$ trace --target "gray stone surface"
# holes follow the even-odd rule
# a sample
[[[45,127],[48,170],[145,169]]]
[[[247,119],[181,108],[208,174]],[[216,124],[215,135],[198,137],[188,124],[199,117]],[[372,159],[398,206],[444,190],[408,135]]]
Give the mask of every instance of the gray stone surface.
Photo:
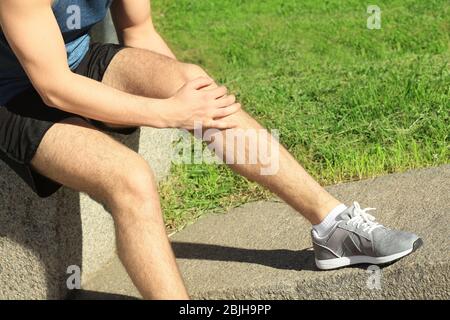
[[[335,195],[347,203],[356,200],[363,206],[377,207],[376,215],[379,220],[388,226],[416,232],[424,239],[425,245],[414,254],[381,269],[381,290],[370,290],[367,285],[370,274],[366,271],[367,266],[360,266],[331,271],[316,271],[309,233],[310,227],[306,221],[284,203],[277,201],[249,203],[224,215],[209,215],[172,237],[172,244],[188,288],[193,298],[234,299],[238,298],[255,299],[385,299],[450,299],[450,258],[449,254],[450,208],[450,165],[440,167],[391,175],[363,181],[338,185],[327,188]],[[80,293],[79,298],[120,297],[113,294],[140,297],[117,259],[113,259],[106,268],[84,286],[87,291]],[[93,296],[93,292],[105,292],[110,294]]]
[[[101,269],[115,254],[114,230],[112,220],[102,207],[85,195],[64,189],[48,199],[43,200],[34,195],[29,189],[4,163],[0,162],[0,299],[55,299],[64,297],[67,292],[65,283],[67,276],[66,271],[68,266],[76,265],[82,268],[84,282]],[[152,167],[158,179],[162,179],[169,173],[172,141],[177,135],[176,131],[144,128],[130,137],[114,136],[119,140],[142,155]],[[98,26],[96,40],[114,43],[115,37],[110,20],[107,20],[105,26]]]
[[[64,241],[60,242],[59,223],[58,209],[62,193],[50,199],[42,200],[31,194],[27,187],[2,163],[0,165],[0,299],[55,298],[61,296],[61,275],[65,273],[65,269],[60,261],[65,260],[68,264],[74,262],[79,264],[81,260],[81,248],[80,241],[81,237],[79,216],[73,214],[79,212],[76,207],[78,196],[68,191],[66,197],[67,202],[73,204],[63,213],[68,219],[63,222],[69,224],[72,231]]]

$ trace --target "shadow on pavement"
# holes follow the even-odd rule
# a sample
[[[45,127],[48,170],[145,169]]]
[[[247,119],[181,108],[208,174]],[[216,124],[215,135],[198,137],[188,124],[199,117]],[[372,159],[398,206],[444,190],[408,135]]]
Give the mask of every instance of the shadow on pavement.
[[[193,259],[202,260],[225,261],[242,262],[262,265],[274,268],[288,270],[306,270],[313,271],[318,270],[315,265],[314,258],[314,251],[310,248],[299,250],[275,249],[270,250],[258,249],[250,249],[230,247],[208,244],[180,242],[172,242],[172,247],[178,259]]]

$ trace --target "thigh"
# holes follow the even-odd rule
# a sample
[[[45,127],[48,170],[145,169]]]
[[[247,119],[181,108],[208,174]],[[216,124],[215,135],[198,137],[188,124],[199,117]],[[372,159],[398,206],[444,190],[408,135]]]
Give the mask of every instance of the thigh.
[[[31,162],[33,169],[40,174],[49,178],[61,184],[81,192],[85,192],[97,200],[103,203],[108,200],[104,190],[112,190],[118,182],[118,177],[125,175],[129,166],[133,166],[133,161],[141,158],[138,154],[86,122],[79,118],[71,118],[55,124],[48,130],[40,144]]]
[[[137,95],[161,99],[170,97],[187,82],[186,66],[188,65],[170,58],[148,50],[133,48],[126,48],[117,53],[109,65],[103,77],[103,83],[122,91]]]
[[[137,95],[162,99],[171,97],[188,81],[200,77],[209,75],[200,67],[195,65],[183,63],[148,50],[132,48],[125,48],[115,55],[108,67],[104,75],[102,82],[119,90]],[[240,111],[230,116],[229,120],[238,124],[239,128],[260,128],[259,124],[243,110]],[[111,124],[108,127],[119,127]]]
[[[147,97],[163,99],[171,97],[184,85],[189,81],[201,77],[208,77],[208,74],[200,67],[192,64],[184,63],[178,61],[160,54],[145,49],[129,48],[125,48],[116,54],[109,65],[104,75],[102,82],[107,85],[128,93]],[[112,124],[102,124],[107,128],[120,128],[121,126]],[[218,86],[213,83],[207,90]]]
[[[196,65],[180,62],[165,56],[148,50],[135,48],[125,48],[115,55],[104,74],[102,82],[107,85],[128,93],[148,97],[164,99],[172,96],[188,81],[201,77],[210,77],[202,68]],[[229,118],[243,128],[252,128],[259,125],[245,111],[241,110]],[[217,87],[217,83],[213,83],[210,87]]]

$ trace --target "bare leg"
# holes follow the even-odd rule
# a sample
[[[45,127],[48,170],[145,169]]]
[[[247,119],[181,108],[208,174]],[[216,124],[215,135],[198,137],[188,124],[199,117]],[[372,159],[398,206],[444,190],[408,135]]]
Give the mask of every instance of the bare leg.
[[[119,256],[134,283],[144,298],[151,299],[184,299],[188,298],[168,239],[162,217],[158,194],[150,167],[138,154],[90,126],[80,119],[70,119],[62,123],[54,125],[46,134],[31,164],[37,171],[53,180],[78,191],[85,192],[108,208],[114,219]]]
[[[187,81],[207,74],[200,67],[193,65],[178,62],[147,50],[129,48],[122,51],[115,57],[105,75],[103,82],[120,90],[144,96],[162,98],[170,97]],[[266,187],[279,196],[304,216],[313,224],[319,224],[329,212],[340,203],[317,183],[288,152],[283,146],[277,144],[279,151],[279,169],[276,175],[265,176],[260,174],[261,164],[230,165],[234,171]],[[254,129],[259,130],[263,129],[258,123],[245,112],[242,111],[232,116],[239,125],[238,129]],[[216,150],[223,150],[222,154],[228,155],[230,150],[225,150],[227,129],[222,134],[222,139],[216,139],[216,144],[221,142],[222,146],[214,146]],[[270,139],[269,133],[261,139]]]

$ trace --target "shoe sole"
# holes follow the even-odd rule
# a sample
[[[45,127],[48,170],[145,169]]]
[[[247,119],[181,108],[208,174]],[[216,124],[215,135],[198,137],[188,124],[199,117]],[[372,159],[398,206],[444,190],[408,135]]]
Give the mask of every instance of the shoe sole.
[[[334,259],[322,260],[315,260],[316,265],[319,269],[324,270],[329,270],[357,264],[374,264],[376,265],[381,264],[385,264],[399,259],[406,256],[415,251],[422,246],[423,242],[420,238],[414,242],[414,243],[412,248],[399,253],[387,256],[381,257],[359,256],[343,257]]]

